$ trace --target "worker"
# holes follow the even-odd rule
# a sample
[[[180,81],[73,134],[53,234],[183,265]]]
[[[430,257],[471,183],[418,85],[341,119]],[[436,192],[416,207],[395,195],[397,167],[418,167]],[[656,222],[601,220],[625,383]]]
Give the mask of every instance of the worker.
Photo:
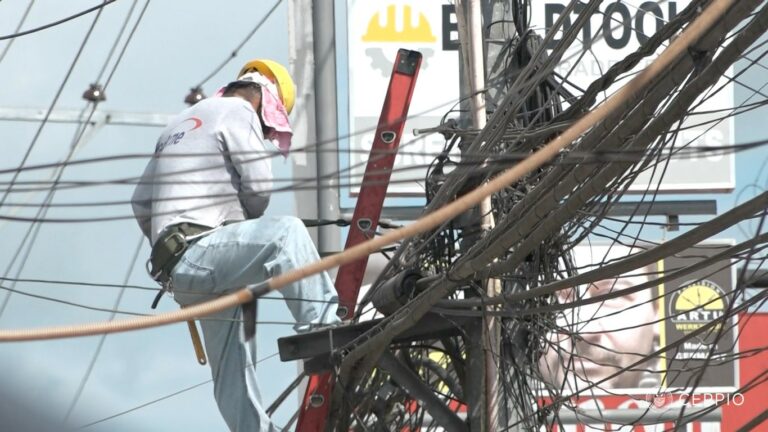
[[[139,226],[153,246],[150,260],[151,276],[183,306],[206,301],[318,260],[318,253],[302,221],[290,216],[265,216],[272,185],[271,158],[279,153],[286,154],[290,145],[290,128],[287,117],[293,105],[294,89],[292,81],[284,67],[270,60],[258,60],[247,63],[236,80],[223,88],[219,96],[205,99],[183,111],[170,122],[160,135],[154,153],[133,196],[132,205]],[[248,432],[277,430],[262,406],[255,371],[256,354],[255,337],[247,341],[241,334],[241,307],[201,319],[205,347],[212,372],[215,400],[231,431]],[[295,330],[304,331],[316,326],[337,323],[337,293],[328,275],[323,272],[292,284],[280,290],[296,322]]]

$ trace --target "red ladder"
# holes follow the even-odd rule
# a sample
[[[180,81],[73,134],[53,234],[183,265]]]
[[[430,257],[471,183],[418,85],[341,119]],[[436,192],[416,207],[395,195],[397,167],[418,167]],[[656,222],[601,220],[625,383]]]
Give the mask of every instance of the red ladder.
[[[390,81],[360,190],[345,249],[349,248],[365,241],[373,236],[377,228],[396,155],[422,58],[419,52],[400,49],[396,56]],[[309,380],[298,419],[297,432],[325,432],[330,405],[330,399],[333,383],[331,374],[327,372],[317,375],[312,375]],[[368,260],[368,256],[363,259],[340,266],[335,283],[339,297],[339,315],[346,320],[352,318]]]

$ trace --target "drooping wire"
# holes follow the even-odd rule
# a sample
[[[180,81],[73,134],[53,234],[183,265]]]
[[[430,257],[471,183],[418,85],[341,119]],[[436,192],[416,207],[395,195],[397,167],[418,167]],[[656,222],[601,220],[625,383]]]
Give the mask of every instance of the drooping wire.
[[[53,102],[41,124],[20,165],[23,165],[34,147],[41,132],[57,100],[89,38],[104,9],[99,9],[97,14],[73,63]],[[91,107],[87,120],[81,123],[72,142],[68,153],[65,158],[65,162],[71,159],[79,148],[82,139],[98,106],[98,101],[87,104],[83,111],[84,112]],[[18,278],[26,265],[28,257],[31,252],[42,224],[35,224],[28,229],[19,249],[23,248],[26,241],[30,239],[25,256],[16,271],[16,277]],[[51,203],[57,190],[57,185],[63,175],[66,164],[62,164],[55,175],[54,182],[45,199],[46,203],[39,209],[37,217],[45,217],[50,208],[49,204]],[[119,65],[125,51],[149,4],[149,0],[147,1],[128,38],[118,59],[113,66],[110,78]],[[0,306],[0,317],[4,314],[13,292],[9,291]],[[14,174],[9,186],[0,203],[0,208],[19,175]],[[4,277],[7,277],[12,266],[13,261],[6,270]],[[14,261],[19,256],[15,254]]]
[[[136,7],[138,0],[133,0],[133,1],[117,35],[114,42],[111,47],[103,64],[101,69],[97,75],[95,82],[100,84],[108,65],[111,60],[124,33]]]
[[[51,28],[80,17],[95,11],[101,12],[105,6],[115,2],[117,0],[104,0],[104,2],[98,5],[57,21],[32,29],[7,35],[3,36],[0,36],[0,41],[3,40],[12,39],[34,33]]]
[[[273,6],[237,46],[224,61],[203,79],[196,87],[200,88],[216,75],[219,72],[231,61],[238,56],[239,52],[245,45],[266,22],[272,14],[276,11],[282,0],[277,0]]]
[[[64,416],[63,422],[66,423],[77,405],[99,357],[107,337],[107,333],[100,336],[95,350],[90,361]],[[144,243],[144,237],[141,235],[132,257],[127,268],[122,284],[127,285],[136,267],[142,247]],[[124,286],[119,292],[112,306],[115,311],[118,308],[126,291]],[[118,313],[112,312],[107,320],[112,321]]]
[[[71,75],[83,52],[85,47],[91,36],[96,24],[100,17],[103,10],[101,6],[107,4],[107,1],[112,2],[116,0],[105,0],[105,2],[94,10],[99,9],[87,32],[66,74],[55,95],[31,142],[28,146],[21,161],[18,166],[23,167],[26,163],[40,136],[49,119],[52,112],[58,101],[64,88],[70,79]],[[18,177],[19,173],[15,173],[12,178],[9,188],[10,190]],[[8,190],[0,199],[0,207],[2,207],[8,195]]]
[[[18,167],[23,167],[36,145],[45,126],[65,87],[87,44],[100,17],[103,10],[100,6],[98,11],[86,33],[65,76],[44,116],[24,154],[24,155]],[[2,207],[21,171],[13,174],[9,185],[5,192],[0,200],[0,207]],[[0,317],[2,316],[11,298],[10,291],[5,297],[0,307]],[[32,234],[33,227],[30,227],[25,236],[23,242]],[[3,276],[7,278],[13,263],[7,267]],[[19,254],[14,254],[14,260],[19,257]],[[31,246],[26,253],[29,254]],[[105,0],[102,6],[107,4]],[[36,231],[39,232],[39,225]],[[21,270],[17,271],[20,275]],[[84,125],[83,130],[86,130]],[[24,244],[22,242],[21,248]]]
[[[20,29],[23,25],[31,10],[36,0],[31,0],[28,5],[23,14],[15,30],[14,29],[14,33],[18,33]],[[10,39],[0,55],[0,62],[1,64],[11,47],[15,41],[15,37],[14,39]]]
[[[167,395],[155,399],[132,408],[86,424],[79,427],[78,430],[85,429],[100,423],[102,423],[149,406],[176,396],[185,393],[213,382],[214,380],[210,379],[182,389]],[[258,360],[252,365],[250,364],[246,367],[251,367],[278,356],[280,353],[274,353]]]

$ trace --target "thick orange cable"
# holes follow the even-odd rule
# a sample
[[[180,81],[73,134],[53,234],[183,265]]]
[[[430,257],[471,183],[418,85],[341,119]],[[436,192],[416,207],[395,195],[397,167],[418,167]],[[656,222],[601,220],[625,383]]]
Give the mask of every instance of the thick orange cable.
[[[191,320],[212,314],[235,306],[253,300],[253,296],[248,289],[244,289],[208,302],[181,309],[177,311],[161,314],[114,321],[29,329],[4,330],[0,331],[0,341],[25,341],[64,338],[130,331]]]
[[[301,279],[359,259],[406,238],[428,231],[457,216],[481,202],[484,198],[503,189],[553,158],[565,147],[606,117],[608,113],[620,107],[633,94],[647,85],[665,69],[722,16],[727,9],[734,4],[736,0],[714,0],[659,56],[656,60],[608,99],[580,119],[559,136],[518,164],[506,170],[495,178],[452,202],[408,225],[302,267],[274,277],[267,281],[269,287],[267,291],[276,290]],[[190,320],[212,314],[253,300],[254,296],[247,288],[232,294],[204,303],[168,313],[116,321],[30,329],[0,330],[0,341],[19,341],[61,338],[120,332],[141,329]]]

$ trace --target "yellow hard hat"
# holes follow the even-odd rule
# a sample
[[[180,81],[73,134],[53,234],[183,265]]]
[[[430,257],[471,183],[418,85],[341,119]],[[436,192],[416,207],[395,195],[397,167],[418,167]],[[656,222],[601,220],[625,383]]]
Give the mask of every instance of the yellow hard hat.
[[[238,77],[251,72],[258,72],[267,77],[270,81],[274,82],[278,90],[279,96],[285,108],[287,113],[291,112],[295,102],[295,93],[296,95],[295,85],[293,80],[285,67],[274,61],[266,59],[257,59],[249,62],[244,65],[239,72]]]

